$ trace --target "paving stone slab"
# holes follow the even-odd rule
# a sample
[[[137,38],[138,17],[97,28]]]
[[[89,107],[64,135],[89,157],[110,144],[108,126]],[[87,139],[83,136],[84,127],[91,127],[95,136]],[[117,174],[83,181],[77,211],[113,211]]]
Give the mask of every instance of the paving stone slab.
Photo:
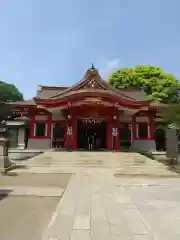
[[[76,216],[74,217],[73,230],[86,230],[90,229],[90,216]]]
[[[91,240],[90,235],[90,231],[88,230],[73,230],[71,235],[71,239],[69,240]]]

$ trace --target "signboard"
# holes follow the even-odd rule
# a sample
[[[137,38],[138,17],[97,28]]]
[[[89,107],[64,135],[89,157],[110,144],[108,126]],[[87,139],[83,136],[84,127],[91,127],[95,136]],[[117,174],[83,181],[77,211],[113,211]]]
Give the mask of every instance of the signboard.
[[[72,127],[68,127],[67,131],[67,135],[70,136],[72,135]]]
[[[89,118],[85,118],[81,120],[83,123],[88,124],[98,124],[102,123],[102,120],[100,119],[93,119]]]
[[[112,128],[112,136],[117,136],[117,128]]]

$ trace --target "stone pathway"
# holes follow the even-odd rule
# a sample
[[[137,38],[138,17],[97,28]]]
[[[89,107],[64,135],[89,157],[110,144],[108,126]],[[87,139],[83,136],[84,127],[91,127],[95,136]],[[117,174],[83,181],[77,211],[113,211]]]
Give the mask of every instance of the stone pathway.
[[[71,178],[67,187],[47,228],[42,237],[42,240],[131,240],[165,240],[159,232],[154,230],[147,220],[148,218],[154,222],[157,218],[148,215],[147,210],[150,207],[144,207],[143,203],[139,207],[140,197],[143,189],[158,185],[160,188],[159,193],[162,189],[161,183],[164,186],[169,184],[169,188],[176,188],[180,186],[179,175],[171,171],[163,164],[136,153],[121,153],[99,152],[47,152],[27,161],[27,169],[18,169],[13,172],[30,173],[37,173],[34,175],[41,175],[41,173],[74,173]],[[180,240],[180,235],[175,235],[170,231],[168,240],[173,239]],[[150,210],[158,213],[158,205],[152,205],[155,207]],[[179,199],[180,189],[173,198]],[[133,188],[138,188],[138,195],[134,194]],[[176,222],[180,217],[174,210],[173,214],[176,215]],[[163,215],[163,219],[169,218],[169,215]],[[171,198],[168,203],[171,207]],[[145,220],[144,216],[149,216]],[[158,238],[155,236],[158,232]],[[156,225],[160,225],[159,221]]]
[[[111,174],[79,174],[72,177],[67,189],[62,198],[43,238],[43,240],[53,239],[74,240],[97,240],[101,239],[106,240],[116,240],[120,239],[125,240],[146,240],[155,239],[148,225],[142,217],[140,213],[132,202],[129,196],[125,192],[123,187],[117,187],[115,179]]]

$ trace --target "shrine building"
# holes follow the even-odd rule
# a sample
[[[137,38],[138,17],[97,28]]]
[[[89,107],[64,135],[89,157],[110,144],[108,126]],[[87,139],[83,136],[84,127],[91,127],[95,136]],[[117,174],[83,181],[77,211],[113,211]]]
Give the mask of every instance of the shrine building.
[[[128,145],[130,150],[135,151],[146,151],[155,149],[154,135],[156,126],[163,121],[161,114],[161,110],[164,104],[159,104],[149,101],[144,91],[140,89],[117,89],[113,87],[107,82],[103,80],[96,69],[93,67],[88,69],[83,78],[74,85],[70,87],[46,86],[40,86],[35,97],[31,100],[9,103],[12,104],[14,113],[20,113],[22,117],[21,122],[25,115],[28,120],[28,128],[23,124],[17,128],[17,147],[25,148],[38,149],[55,148],[67,150],[98,150],[121,151],[124,145]]]

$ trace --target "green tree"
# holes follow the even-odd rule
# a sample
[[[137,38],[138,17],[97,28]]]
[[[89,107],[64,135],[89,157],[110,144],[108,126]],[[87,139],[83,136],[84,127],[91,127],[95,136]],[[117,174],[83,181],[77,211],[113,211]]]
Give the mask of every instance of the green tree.
[[[164,117],[166,120],[167,124],[174,124],[180,127],[180,102],[178,99],[177,103],[173,104],[169,104],[164,110],[163,112],[164,116]]]
[[[3,119],[4,120],[12,119],[13,117],[12,112],[12,108],[11,104],[8,104],[3,101],[2,103],[0,100],[0,123]]]
[[[23,96],[16,87],[15,85],[7,83],[3,81],[0,81],[0,101],[18,101],[23,100]]]
[[[144,90],[147,94],[150,100],[158,102],[168,103],[177,102],[177,101],[179,97],[180,84],[176,78],[172,74],[168,74],[163,71],[160,67],[152,66],[137,66],[134,68],[122,68],[116,71],[110,76],[109,81],[110,84],[119,89],[124,88],[132,87],[143,88]]]

